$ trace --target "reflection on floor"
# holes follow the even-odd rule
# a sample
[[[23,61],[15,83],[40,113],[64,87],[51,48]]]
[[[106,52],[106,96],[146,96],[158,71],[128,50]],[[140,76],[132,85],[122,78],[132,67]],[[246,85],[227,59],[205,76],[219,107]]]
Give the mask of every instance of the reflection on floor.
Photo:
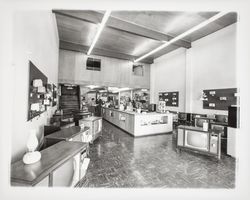
[[[175,149],[176,145],[176,139],[175,134],[168,134],[138,138],[134,138],[108,122],[103,121],[103,134],[90,146],[90,159],[91,159],[87,173],[80,185],[82,187],[152,187],[175,188],[235,188],[235,159],[222,154],[222,160],[218,162],[215,158],[209,156],[203,155],[188,151],[184,151],[177,153]]]

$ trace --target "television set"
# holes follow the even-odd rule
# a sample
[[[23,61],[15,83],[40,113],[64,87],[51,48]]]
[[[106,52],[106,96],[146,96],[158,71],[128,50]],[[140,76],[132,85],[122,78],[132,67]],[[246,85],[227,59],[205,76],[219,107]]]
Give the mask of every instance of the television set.
[[[186,133],[185,142],[185,146],[206,151],[208,151],[208,133],[203,132],[203,133],[198,132],[194,131],[187,131]]]
[[[200,118],[195,118],[195,126],[198,127],[203,127],[203,123],[205,122],[209,123],[209,120],[208,119]]]
[[[178,128],[177,137],[177,148],[186,148],[194,150],[208,153],[213,154],[219,157],[220,157],[221,151],[221,143],[220,134],[216,134],[212,132],[206,132],[196,129],[191,130],[183,128]]]

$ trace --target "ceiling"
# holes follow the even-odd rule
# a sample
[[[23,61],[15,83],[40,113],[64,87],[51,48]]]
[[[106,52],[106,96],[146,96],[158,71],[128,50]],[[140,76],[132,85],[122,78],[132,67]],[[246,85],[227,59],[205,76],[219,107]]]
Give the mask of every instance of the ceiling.
[[[165,42],[188,30],[218,13],[219,12],[188,12],[166,11],[112,11],[110,16],[102,33],[92,52],[93,55],[98,55],[128,60],[132,60],[132,61],[159,46]],[[87,53],[97,31],[98,25],[101,21],[105,11],[83,10],[53,10],[56,16],[60,42],[60,49],[63,49]],[[192,42],[234,23],[237,21],[237,13],[232,12],[225,15],[219,19],[196,31],[182,39],[177,41],[174,43],[141,61],[142,62],[151,64],[155,59],[180,47],[189,48],[192,46]]]

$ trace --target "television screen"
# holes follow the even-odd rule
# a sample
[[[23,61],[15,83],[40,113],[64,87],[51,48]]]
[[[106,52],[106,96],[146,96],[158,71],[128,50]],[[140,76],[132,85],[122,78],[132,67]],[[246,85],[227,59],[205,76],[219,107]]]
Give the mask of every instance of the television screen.
[[[202,150],[208,150],[208,133],[204,133],[195,131],[191,131],[187,130],[185,132],[186,136],[185,139],[186,137],[185,145],[190,147]]]

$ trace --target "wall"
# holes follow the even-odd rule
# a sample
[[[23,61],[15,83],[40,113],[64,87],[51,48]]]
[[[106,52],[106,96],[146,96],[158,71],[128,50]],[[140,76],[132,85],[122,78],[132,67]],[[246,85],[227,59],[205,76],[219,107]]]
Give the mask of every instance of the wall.
[[[149,88],[150,78],[150,65],[144,63],[144,76],[138,76],[132,75],[132,67],[133,63],[130,61],[112,58],[100,56],[90,56],[92,57],[101,59],[101,71],[94,71],[86,70],[86,65],[87,55],[80,52],[76,52],[65,50],[60,50],[59,57],[59,83],[67,83],[83,85],[86,84],[91,84],[103,86],[128,87],[137,88],[135,87],[142,88]]]
[[[13,58],[14,74],[13,74],[15,82],[13,83],[14,87],[13,96],[14,96],[13,115],[13,129],[11,141],[12,143],[12,162],[22,157],[26,150],[26,143],[30,128],[37,130],[37,135],[41,143],[43,137],[43,127],[47,122],[52,113],[57,108],[54,107],[45,112],[39,117],[34,118],[30,121],[27,121],[28,98],[29,60],[31,60],[39,69],[42,72],[48,77],[48,82],[53,83],[57,85],[58,79],[58,71],[59,41],[56,23],[54,16],[51,11],[18,11],[14,13],[13,22]]]
[[[201,113],[208,113],[206,114],[214,113],[214,110],[206,109],[202,109],[203,105],[199,98],[201,95],[202,90],[207,89],[232,88],[237,87],[236,72],[236,24],[233,24],[219,31],[218,31],[192,43],[192,48],[188,50],[190,58],[187,68],[191,70],[192,76],[191,78],[187,79],[187,87],[190,87],[191,94],[189,98],[190,104],[190,109],[187,109],[188,112]],[[227,111],[216,111],[217,114],[227,114]]]
[[[232,88],[237,87],[236,72],[236,23],[200,39],[192,43],[192,48],[186,50],[182,49],[178,49],[155,60],[155,62],[151,67],[151,75],[150,84],[151,94],[154,98],[152,102],[158,103],[158,92],[165,91],[179,91],[179,107],[175,109],[171,109],[175,107],[169,107],[170,110],[183,111],[196,113],[213,114],[227,114],[227,111],[212,110],[208,109],[203,109],[203,104],[199,99],[203,90],[206,89]]]
[[[185,93],[186,71],[185,67],[186,59],[186,49],[182,48],[180,48],[168,54],[164,55],[160,57],[153,62],[155,63],[151,65],[151,83],[149,83],[153,86],[150,88],[150,99],[151,103],[158,103],[159,98],[158,97],[159,92],[170,92],[179,91],[179,106],[177,107],[168,107],[168,109],[173,111],[184,112],[185,110]]]

